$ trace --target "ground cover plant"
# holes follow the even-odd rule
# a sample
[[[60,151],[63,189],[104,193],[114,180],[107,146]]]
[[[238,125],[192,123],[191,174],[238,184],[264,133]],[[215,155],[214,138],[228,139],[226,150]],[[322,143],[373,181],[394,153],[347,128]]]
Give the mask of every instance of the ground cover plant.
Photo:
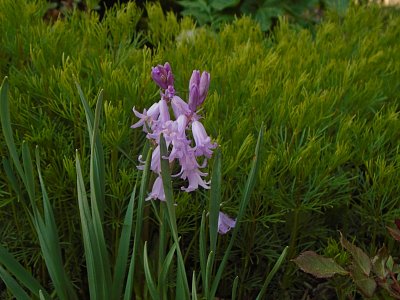
[[[136,167],[146,139],[141,130],[129,128],[138,120],[132,112],[132,106],[141,112],[159,99],[159,92],[151,77],[151,68],[168,61],[175,71],[175,91],[183,100],[189,97],[188,83],[194,69],[205,70],[211,74],[208,96],[202,107],[202,121],[207,132],[219,146],[221,154],[221,210],[233,218],[238,215],[247,178],[250,173],[259,129],[264,125],[256,183],[243,216],[216,294],[220,297],[232,297],[232,286],[237,285],[236,298],[255,298],[282,252],[289,245],[287,257],[292,259],[307,249],[322,254],[334,248],[338,228],[349,241],[356,237],[356,244],[372,257],[384,243],[393,258],[399,255],[398,248],[388,234],[386,226],[399,216],[399,107],[400,77],[399,12],[374,6],[350,7],[345,16],[328,12],[324,21],[313,30],[291,27],[283,20],[268,37],[252,19],[241,18],[215,32],[206,28],[197,28],[189,17],[178,21],[173,13],[163,13],[157,4],[147,4],[148,27],[146,31],[135,30],[143,12],[132,3],[108,11],[100,23],[95,13],[75,11],[51,24],[42,19],[48,7],[41,1],[0,1],[0,78],[8,77],[11,128],[19,159],[38,146],[40,158],[40,171],[53,212],[60,242],[60,258],[65,266],[65,272],[80,298],[89,298],[89,293],[78,200],[76,150],[79,154],[82,187],[90,188],[91,142],[88,120],[81,98],[87,99],[89,109],[94,111],[100,95],[104,100],[98,131],[104,153],[104,200],[103,227],[107,253],[112,266],[117,261],[120,239],[135,182],[143,177]],[[19,177],[9,176],[18,172],[10,156],[3,130],[0,137],[2,164],[0,175],[0,242],[50,294],[53,287],[32,218],[34,203],[43,211],[39,178],[33,181],[33,202]],[[177,233],[188,282],[192,283],[193,270],[198,283],[197,290],[204,297],[204,288],[199,271],[204,260],[199,250],[203,213],[208,208],[210,193],[206,189],[184,194],[174,190]],[[346,289],[348,295],[355,295],[356,290],[348,281],[332,280],[327,284],[305,274],[287,259],[269,284],[265,294],[270,298],[300,298],[305,295],[336,295],[335,289]],[[159,202],[143,202],[143,223],[132,293],[138,296],[151,297],[149,288],[142,284],[157,267],[151,263],[158,261],[159,251],[151,246],[158,243],[160,223],[153,205]],[[221,263],[233,232],[218,237],[214,262]],[[168,293],[175,293],[176,275],[165,278]],[[170,250],[178,248],[172,234],[166,242]],[[11,297],[11,291],[2,284],[2,297]],[[174,258],[171,268],[173,274],[178,266]],[[138,212],[136,205],[132,215],[137,218]],[[146,188],[146,197],[152,186],[151,182]],[[146,271],[145,257],[151,271]],[[213,176],[213,166],[207,171]],[[139,226],[133,224],[132,233]],[[214,166],[214,157],[208,165]],[[146,240],[147,253],[143,251]]]

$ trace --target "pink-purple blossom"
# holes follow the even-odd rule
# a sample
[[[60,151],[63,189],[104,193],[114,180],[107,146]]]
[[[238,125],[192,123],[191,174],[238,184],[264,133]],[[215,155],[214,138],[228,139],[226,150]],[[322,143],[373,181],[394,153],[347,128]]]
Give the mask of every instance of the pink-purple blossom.
[[[141,114],[133,107],[133,113],[140,120],[130,127],[134,128],[143,127],[143,131],[147,134],[146,136],[155,146],[152,156],[150,169],[158,176],[153,185],[152,190],[146,200],[153,199],[165,200],[165,196],[161,178],[160,148],[159,145],[161,133],[165,139],[168,150],[168,156],[169,162],[178,162],[180,166],[180,172],[171,176],[180,178],[188,182],[180,188],[188,193],[202,187],[208,190],[209,186],[209,182],[204,179],[209,174],[201,170],[207,166],[207,159],[211,158],[213,151],[218,145],[212,142],[200,120],[198,113],[198,109],[204,101],[208,92],[210,80],[210,76],[208,72],[193,71],[189,86],[188,102],[184,101],[181,97],[177,96],[174,86],[174,77],[171,67],[168,62],[163,65],[159,65],[152,68],[151,76],[155,83],[161,88],[160,92],[161,98],[158,102],[154,103],[147,111],[145,108]],[[143,169],[144,163],[140,156],[138,169]],[[172,110],[173,115],[169,114]]]
[[[219,212],[218,223],[218,232],[221,234],[226,234],[230,229],[234,228],[236,224],[236,220],[235,220],[231,218],[226,214],[222,212]]]

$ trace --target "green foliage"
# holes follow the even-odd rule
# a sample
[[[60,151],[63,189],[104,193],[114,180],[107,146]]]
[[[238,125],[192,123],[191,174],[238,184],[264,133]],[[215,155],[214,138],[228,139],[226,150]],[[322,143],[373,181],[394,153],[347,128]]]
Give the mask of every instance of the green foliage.
[[[392,256],[390,256],[385,246],[379,249],[373,258],[370,258],[363,250],[346,240],[341,233],[340,242],[342,246],[352,258],[346,265],[346,270],[344,269],[332,259],[323,257],[312,251],[305,251],[292,261],[305,272],[309,273],[320,278],[330,278],[337,274],[344,276],[349,276],[358,290],[364,297],[369,298],[379,294],[382,298],[382,292],[386,297],[390,296],[397,300],[400,296],[400,283],[398,279],[400,269],[398,264],[394,263]],[[392,230],[398,231],[397,228]]]
[[[109,242],[110,264],[116,261],[127,204],[137,177],[137,156],[142,150],[145,138],[143,133],[128,127],[135,122],[131,107],[141,110],[157,100],[158,92],[150,77],[151,66],[168,61],[176,72],[177,91],[182,98],[186,97],[189,88],[181,82],[188,82],[193,69],[208,70],[211,75],[210,92],[204,104],[204,123],[208,133],[217,139],[221,150],[221,206],[230,216],[237,215],[256,140],[256,134],[262,123],[266,128],[260,150],[262,155],[252,196],[244,215],[217,292],[218,297],[230,297],[235,281],[237,298],[255,298],[263,285],[266,275],[287,245],[289,259],[306,249],[321,253],[328,239],[339,229],[347,235],[357,235],[358,244],[372,256],[384,242],[394,258],[400,254],[396,245],[389,241],[385,226],[399,215],[399,171],[400,157],[397,145],[399,140],[400,44],[400,19],[398,10],[387,10],[374,6],[350,7],[346,15],[330,11],[322,23],[311,31],[291,26],[283,20],[267,38],[256,22],[248,17],[238,18],[215,33],[205,28],[196,28],[189,18],[178,19],[172,14],[163,14],[159,5],[150,4],[146,7],[148,18],[147,31],[139,31],[137,24],[143,12],[133,4],[109,10],[101,23],[96,15],[76,11],[50,25],[41,19],[47,7],[44,1],[0,0],[0,78],[9,77],[10,122],[17,151],[9,156],[5,134],[0,135],[0,154],[2,161],[0,176],[0,224],[1,244],[48,290],[49,279],[30,212],[31,204],[19,173],[25,167],[15,165],[13,156],[20,160],[23,141],[40,149],[42,178],[52,207],[62,245],[62,256],[68,264],[67,275],[76,286],[83,286],[87,276],[80,268],[85,262],[81,254],[84,247],[76,233],[80,222],[75,167],[75,149],[79,151],[84,186],[90,187],[90,140],[85,113],[74,81],[79,82],[89,107],[94,110],[99,90],[103,88],[104,108],[99,130],[104,152],[104,235]],[[202,278],[198,242],[202,212],[207,209],[208,193],[175,194],[177,228],[180,235],[180,245],[188,277]],[[265,297],[277,299],[285,290],[290,298],[301,298],[306,291],[303,282],[311,285],[316,282],[287,266],[277,273]],[[150,245],[167,226],[159,227],[166,213],[156,216],[149,203],[144,203],[143,240],[147,240],[150,267],[163,268],[162,264],[151,266],[154,257],[163,257],[164,252]],[[216,244],[215,262],[221,262],[229,242],[224,236]],[[148,293],[143,286],[133,284],[127,288],[133,293]],[[162,278],[166,288],[173,286],[176,279],[166,275]],[[145,274],[135,274],[128,272],[130,279],[144,280]],[[34,191],[40,191],[39,181],[33,180]],[[172,241],[168,239],[159,243],[163,249]],[[175,262],[170,262],[171,271],[177,269]],[[36,202],[42,212],[43,199]],[[138,244],[139,257],[144,253]],[[159,293],[167,293],[160,287]]]
[[[176,1],[183,7],[182,15],[188,15],[193,17],[199,25],[209,24],[215,29],[219,28],[222,24],[233,21],[235,17],[244,16],[249,16],[259,23],[262,31],[269,31],[274,23],[279,17],[286,16],[294,20],[298,23],[303,25],[318,22],[321,18],[322,8],[327,7],[336,11],[341,14],[345,14],[350,1],[342,0],[305,0],[299,1],[287,0],[283,1],[273,0],[265,0],[261,1],[253,0],[246,1],[234,0],[197,0],[193,1],[183,0]]]

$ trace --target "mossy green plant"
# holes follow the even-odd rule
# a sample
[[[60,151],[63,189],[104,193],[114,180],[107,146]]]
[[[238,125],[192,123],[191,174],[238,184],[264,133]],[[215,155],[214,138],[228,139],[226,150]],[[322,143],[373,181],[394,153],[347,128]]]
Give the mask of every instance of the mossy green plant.
[[[345,17],[329,12],[323,22],[312,30],[291,27],[283,19],[271,34],[267,37],[250,18],[239,18],[216,33],[206,27],[196,29],[193,21],[186,17],[180,20],[172,14],[164,14],[158,4],[150,4],[146,7],[148,18],[147,30],[139,31],[137,24],[143,12],[133,4],[110,10],[100,23],[97,14],[76,11],[52,24],[41,19],[47,7],[44,1],[5,0],[0,2],[0,59],[0,78],[9,76],[12,128],[18,150],[24,140],[41,148],[42,174],[63,240],[68,241],[63,248],[72,281],[78,283],[86,280],[79,270],[82,247],[74,234],[79,220],[75,182],[75,148],[81,152],[82,178],[89,178],[90,162],[87,158],[90,148],[85,116],[75,84],[79,82],[92,109],[100,89],[104,90],[103,122],[100,126],[106,167],[105,204],[105,233],[117,246],[120,229],[112,233],[123,224],[124,208],[137,176],[137,157],[143,147],[144,137],[140,132],[128,129],[135,121],[131,109],[148,107],[159,95],[150,78],[150,67],[168,60],[179,72],[176,89],[185,98],[189,88],[180,84],[188,81],[194,67],[212,73],[209,97],[204,108],[204,124],[209,134],[216,137],[222,152],[222,201],[225,211],[233,216],[238,209],[241,191],[253,154],[258,129],[263,122],[266,128],[257,183],[221,282],[220,296],[229,297],[235,274],[239,273],[237,297],[253,297],[260,288],[265,275],[286,245],[291,245],[288,254],[291,258],[305,249],[322,250],[328,238],[336,235],[337,228],[350,235],[357,235],[357,242],[373,254],[387,238],[385,226],[400,214],[399,203],[400,156],[398,149],[399,132],[400,58],[400,15],[398,9],[387,10],[376,6],[350,7]],[[0,212],[2,244],[9,249],[21,249],[17,258],[45,283],[47,277],[36,241],[31,239],[34,228],[29,221],[27,208],[20,195],[12,189],[13,181],[2,168],[0,174]],[[200,263],[198,253],[191,240],[199,231],[206,193],[178,196],[177,223],[184,247],[186,262],[196,269]],[[281,294],[280,282],[287,282],[288,295],[295,298],[304,292],[303,276],[287,267],[271,284],[275,287],[267,292],[271,298]],[[144,236],[151,239],[157,225],[152,213],[145,216]],[[0,135],[0,154],[5,166],[9,160],[4,138]],[[222,239],[214,260],[220,261],[229,241]],[[389,251],[396,256],[398,250],[388,242]]]

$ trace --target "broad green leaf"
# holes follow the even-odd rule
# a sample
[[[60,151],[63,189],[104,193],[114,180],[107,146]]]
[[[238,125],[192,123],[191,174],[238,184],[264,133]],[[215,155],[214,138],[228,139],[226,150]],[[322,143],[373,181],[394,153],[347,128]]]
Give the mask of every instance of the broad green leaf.
[[[340,234],[341,238],[340,239],[342,246],[348,251],[349,251],[353,258],[355,264],[359,266],[364,273],[367,277],[370,273],[371,269],[371,260],[368,255],[359,248],[356,246],[347,241],[342,234],[341,232]]]
[[[392,228],[388,226],[385,228],[387,228],[390,234],[396,241],[400,241],[400,230],[396,228]]]
[[[316,277],[321,278],[328,278],[333,276],[336,274],[342,275],[346,275],[349,273],[339,265],[332,259],[323,257],[312,251],[306,251],[301,254],[296,258],[292,260],[300,269],[307,273],[311,274]]]
[[[367,276],[362,268],[357,264],[353,264],[351,271],[351,277],[353,278],[354,282],[359,290],[367,297],[369,298],[373,296],[376,289],[377,285],[374,279]]]
[[[211,7],[218,11],[223,10],[230,7],[233,7],[239,4],[240,2],[240,0],[212,0],[210,4]]]
[[[386,263],[388,259],[388,252],[386,246],[382,246],[384,247],[381,247],[376,255],[372,260],[372,272],[382,280],[386,280],[385,279],[388,274],[388,270],[386,268]]]

